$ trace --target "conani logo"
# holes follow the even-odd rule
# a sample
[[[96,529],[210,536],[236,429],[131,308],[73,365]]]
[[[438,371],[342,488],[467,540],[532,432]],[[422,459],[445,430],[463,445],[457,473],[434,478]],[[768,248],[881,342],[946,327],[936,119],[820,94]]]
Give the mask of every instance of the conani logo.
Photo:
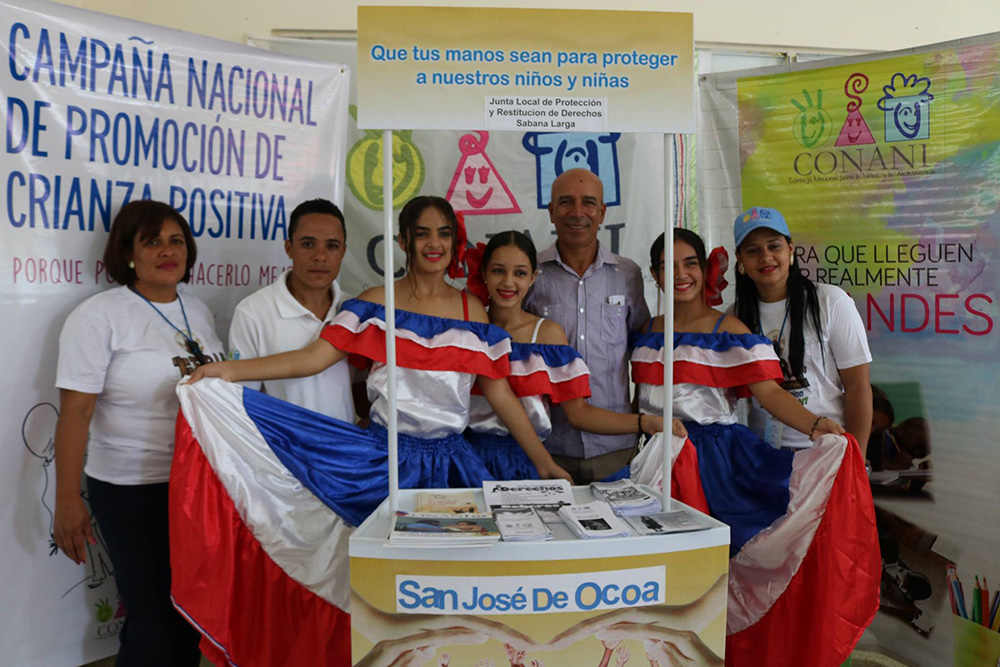
[[[930,92],[930,78],[896,72],[882,88],[883,94],[876,103],[877,110],[881,112],[884,146],[879,146],[864,115],[862,94],[869,88],[870,79],[865,73],[855,72],[848,76],[843,86],[847,116],[832,148],[823,148],[833,136],[834,125],[830,115],[823,107],[823,89],[817,89],[814,95],[805,89],[801,100],[793,98],[789,101],[799,112],[794,118],[791,129],[794,140],[805,149],[793,158],[792,169],[797,176],[790,178],[792,182],[844,180],[848,178],[881,178],[898,173],[912,174],[928,169],[928,140],[930,136],[930,102],[935,98]],[[868,110],[869,118],[876,115]]]
[[[396,575],[397,612],[404,613],[470,614],[525,614],[561,611],[575,612],[655,605],[664,603],[665,566],[599,572],[536,576],[496,576],[448,577],[409,575]]]

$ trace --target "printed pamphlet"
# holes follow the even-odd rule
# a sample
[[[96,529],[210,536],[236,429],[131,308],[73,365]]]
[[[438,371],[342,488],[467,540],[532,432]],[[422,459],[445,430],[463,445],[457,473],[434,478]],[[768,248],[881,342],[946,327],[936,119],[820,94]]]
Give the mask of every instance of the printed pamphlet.
[[[478,510],[472,490],[459,490],[457,491],[421,491],[416,494],[416,506],[415,511],[419,513],[441,513],[464,514],[476,513]]]
[[[661,508],[660,500],[651,493],[636,485],[630,479],[622,479],[614,482],[595,482],[590,485],[594,497],[604,501],[610,505],[615,514],[622,516],[639,516],[659,512]]]
[[[562,506],[559,512],[566,524],[577,537],[585,539],[611,537],[626,537],[631,535],[629,528],[623,521],[612,512],[610,507],[607,503],[598,500],[585,505]]]
[[[484,481],[483,488],[486,505],[491,511],[503,507],[533,507],[545,523],[560,523],[561,519],[558,514],[559,507],[575,504],[570,482],[561,480],[554,480]]]
[[[638,535],[656,535],[703,530],[711,528],[712,524],[700,517],[682,509],[668,512],[663,512],[640,516],[633,516],[625,517],[626,522],[633,528],[633,532]]]
[[[391,543],[409,546],[455,546],[459,545],[468,546],[493,544],[500,539],[500,533],[491,514],[474,514],[456,515],[448,513],[415,513],[397,512],[389,539]]]
[[[499,508],[493,511],[493,515],[499,530],[504,541],[525,541],[548,540],[553,539],[553,534],[544,521],[532,507],[514,507],[510,508]]]

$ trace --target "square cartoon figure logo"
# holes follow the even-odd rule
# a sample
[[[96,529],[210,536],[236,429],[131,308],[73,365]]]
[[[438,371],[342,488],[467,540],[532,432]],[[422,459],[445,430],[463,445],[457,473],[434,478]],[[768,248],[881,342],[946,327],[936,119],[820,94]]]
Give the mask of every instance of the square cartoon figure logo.
[[[524,148],[535,156],[536,168],[537,208],[544,209],[548,206],[553,181],[562,173],[571,169],[580,168],[588,169],[601,179],[604,190],[604,202],[608,207],[621,205],[617,143],[621,133],[555,133],[529,132],[524,135],[522,142]]]
[[[885,142],[898,142],[929,139],[930,126],[930,102],[935,98],[929,91],[931,83],[930,78],[897,73],[892,76],[889,84],[883,87],[884,96],[878,100],[877,106],[884,114]]]

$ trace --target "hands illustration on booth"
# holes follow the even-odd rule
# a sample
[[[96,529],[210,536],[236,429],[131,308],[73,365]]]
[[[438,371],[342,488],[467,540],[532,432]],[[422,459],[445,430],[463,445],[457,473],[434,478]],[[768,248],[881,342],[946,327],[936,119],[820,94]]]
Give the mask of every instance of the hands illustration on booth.
[[[561,650],[580,640],[593,636],[605,639],[646,639],[644,636],[613,636],[601,634],[617,624],[628,623],[636,627],[641,626],[650,629],[667,628],[695,633],[701,632],[724,610],[727,597],[727,575],[721,575],[701,597],[685,605],[667,606],[663,605],[618,609],[585,620],[555,636],[545,647],[549,650]]]
[[[682,665],[688,667],[721,667],[725,662],[702,641],[699,634],[724,611],[727,597],[727,575],[722,575],[697,599],[683,605],[660,605],[614,610],[582,621],[558,634],[543,645],[503,623],[472,615],[397,614],[378,610],[355,592],[352,597],[352,622],[356,630],[376,643],[372,649],[357,665],[361,667],[415,667],[433,661],[438,649],[451,645],[483,644],[492,638],[501,643],[510,667],[524,667],[528,651],[560,651],[579,641],[596,637],[603,645],[603,655],[597,667],[608,667],[614,654],[617,667],[625,667],[632,655],[624,640],[641,641],[651,667]],[[443,651],[434,663],[440,667],[452,667],[452,655]],[[493,659],[481,658],[474,667],[494,667]],[[542,660],[532,659],[529,667],[544,667]]]

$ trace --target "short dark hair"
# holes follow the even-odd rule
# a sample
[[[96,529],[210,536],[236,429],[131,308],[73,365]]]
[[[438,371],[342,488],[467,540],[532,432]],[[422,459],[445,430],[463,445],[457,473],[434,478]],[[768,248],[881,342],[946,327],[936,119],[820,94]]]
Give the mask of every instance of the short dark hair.
[[[481,270],[485,271],[491,257],[494,252],[501,247],[514,246],[524,252],[528,258],[533,271],[537,270],[537,254],[536,249],[531,239],[523,233],[515,230],[511,230],[497,233],[491,238],[483,252]]]
[[[108,275],[119,284],[131,287],[135,282],[135,271],[128,266],[136,237],[143,240],[155,237],[160,233],[163,224],[168,218],[176,221],[180,227],[184,237],[187,250],[185,273],[181,282],[189,282],[192,268],[197,258],[196,244],[187,221],[181,213],[166,203],[152,200],[134,200],[124,205],[114,218],[102,259]]]
[[[340,221],[344,235],[345,244],[347,235],[345,218],[341,210],[334,204],[328,200],[321,198],[314,199],[305,201],[297,205],[290,215],[287,236],[288,240],[292,240],[300,218],[305,215],[314,213],[331,215],[335,217]]]

